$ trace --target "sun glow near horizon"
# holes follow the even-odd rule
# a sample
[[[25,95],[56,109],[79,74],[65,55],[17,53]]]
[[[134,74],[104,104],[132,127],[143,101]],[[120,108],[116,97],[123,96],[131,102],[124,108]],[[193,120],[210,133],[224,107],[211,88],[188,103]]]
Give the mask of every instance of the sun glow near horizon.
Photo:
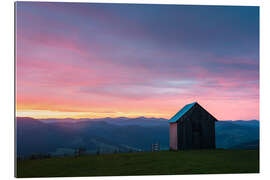
[[[125,117],[129,118],[144,117],[148,117],[159,118],[164,114],[148,113],[131,113],[133,112],[127,113],[121,112],[107,113],[87,112],[69,112],[59,111],[41,110],[17,110],[16,113],[16,117],[29,117],[39,119],[57,118],[61,119],[68,118],[76,119],[85,118],[104,118],[108,117],[112,118]]]

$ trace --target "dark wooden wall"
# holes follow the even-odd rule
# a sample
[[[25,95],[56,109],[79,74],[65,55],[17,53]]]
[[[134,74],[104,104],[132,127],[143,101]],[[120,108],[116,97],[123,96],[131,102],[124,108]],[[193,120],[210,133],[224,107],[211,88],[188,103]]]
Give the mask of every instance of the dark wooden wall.
[[[177,125],[178,143],[178,149],[182,150],[191,149],[213,149],[216,147],[215,142],[215,120],[207,111],[203,109],[200,105],[196,104],[191,110],[182,117],[180,121],[179,120]]]

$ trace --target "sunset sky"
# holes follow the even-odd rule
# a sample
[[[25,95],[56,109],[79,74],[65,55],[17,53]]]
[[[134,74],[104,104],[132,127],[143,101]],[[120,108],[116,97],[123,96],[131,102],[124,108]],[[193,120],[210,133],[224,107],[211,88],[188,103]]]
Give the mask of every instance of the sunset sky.
[[[219,120],[242,120],[259,119],[259,7],[201,6],[108,4],[16,2],[16,116],[24,116],[38,118],[92,118],[115,117],[136,117],[140,116],[170,118],[186,104],[196,101],[200,104]]]

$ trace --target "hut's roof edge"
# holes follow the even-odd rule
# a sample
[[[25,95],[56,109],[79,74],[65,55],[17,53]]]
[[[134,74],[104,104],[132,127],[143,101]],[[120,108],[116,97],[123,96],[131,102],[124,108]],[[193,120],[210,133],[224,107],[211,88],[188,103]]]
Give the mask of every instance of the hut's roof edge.
[[[194,102],[186,105],[179,111],[169,120],[168,121],[169,123],[173,123],[178,121],[181,117],[193,107],[197,102]]]

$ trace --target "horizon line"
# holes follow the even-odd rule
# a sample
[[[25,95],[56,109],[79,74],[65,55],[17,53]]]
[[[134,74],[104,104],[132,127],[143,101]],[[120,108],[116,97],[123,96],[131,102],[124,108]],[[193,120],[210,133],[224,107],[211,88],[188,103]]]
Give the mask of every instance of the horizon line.
[[[132,119],[142,118],[149,119],[159,119],[170,120],[166,118],[147,117],[143,116],[133,117],[123,117],[125,116],[117,117],[112,117],[96,118],[39,118],[24,116],[15,116],[15,118],[29,118],[39,120],[49,120],[53,119],[58,120],[84,120],[82,119],[94,120],[109,119],[117,119],[121,118]],[[255,120],[256,121],[260,121],[260,119],[245,119],[247,120],[241,119],[237,119],[235,120],[218,120],[221,121],[251,121]]]

